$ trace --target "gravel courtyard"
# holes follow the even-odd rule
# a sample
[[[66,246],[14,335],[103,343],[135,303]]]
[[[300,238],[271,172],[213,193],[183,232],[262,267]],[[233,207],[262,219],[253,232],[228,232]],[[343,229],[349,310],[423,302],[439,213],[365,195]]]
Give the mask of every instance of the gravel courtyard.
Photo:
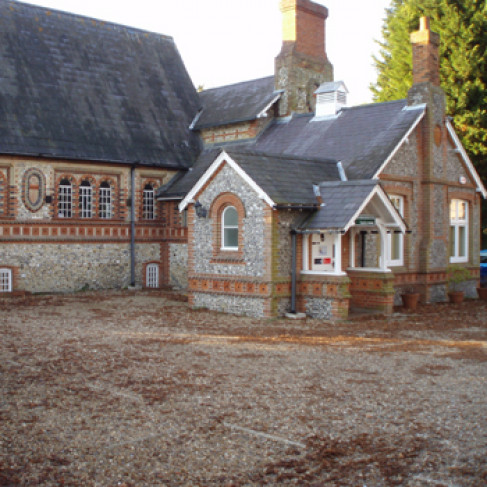
[[[110,292],[0,300],[0,486],[259,486],[264,485],[335,486],[487,486],[487,302],[470,301],[460,305],[421,306],[416,313],[398,311],[390,318],[363,317],[336,325],[321,321],[262,320],[229,316],[204,310],[189,311],[186,303],[165,294]]]

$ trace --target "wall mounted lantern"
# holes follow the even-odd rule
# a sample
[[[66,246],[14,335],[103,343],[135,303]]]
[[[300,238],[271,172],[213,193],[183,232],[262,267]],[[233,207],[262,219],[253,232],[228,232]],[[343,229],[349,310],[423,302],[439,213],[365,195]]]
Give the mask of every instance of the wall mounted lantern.
[[[198,201],[197,200],[194,204],[195,211],[197,216],[200,218],[206,218],[207,216],[207,209],[203,207],[201,203]]]

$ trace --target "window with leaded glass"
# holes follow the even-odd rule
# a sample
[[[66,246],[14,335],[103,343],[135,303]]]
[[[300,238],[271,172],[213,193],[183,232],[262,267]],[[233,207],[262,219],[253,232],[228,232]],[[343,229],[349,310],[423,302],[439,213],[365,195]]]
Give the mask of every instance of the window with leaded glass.
[[[154,189],[151,184],[147,184],[144,188],[143,193],[143,219],[151,220],[155,218],[154,191]]]
[[[107,182],[102,182],[99,189],[99,217],[104,219],[108,219],[112,218],[112,190],[110,184]]]
[[[92,187],[89,181],[82,181],[82,182],[79,188],[79,202],[80,214],[81,218],[91,218],[92,216],[93,196],[93,192]]]
[[[58,217],[63,218],[72,218],[72,186],[71,182],[67,179],[61,179],[58,189]]]

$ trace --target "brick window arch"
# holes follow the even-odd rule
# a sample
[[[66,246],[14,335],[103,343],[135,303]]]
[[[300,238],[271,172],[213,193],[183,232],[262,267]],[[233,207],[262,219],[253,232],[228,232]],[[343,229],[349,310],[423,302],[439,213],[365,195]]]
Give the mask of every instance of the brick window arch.
[[[243,255],[244,232],[243,221],[246,215],[244,206],[239,197],[232,193],[223,193],[214,200],[210,208],[210,215],[213,225],[213,243],[214,255],[223,258],[241,258]]]

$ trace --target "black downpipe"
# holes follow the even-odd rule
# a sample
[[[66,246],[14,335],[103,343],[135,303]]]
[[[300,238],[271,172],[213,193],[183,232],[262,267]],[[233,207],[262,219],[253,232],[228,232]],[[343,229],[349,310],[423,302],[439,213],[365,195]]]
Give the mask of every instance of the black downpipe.
[[[131,235],[130,252],[131,258],[130,265],[131,279],[130,277],[131,286],[135,288],[135,166],[131,166],[131,208],[130,212],[131,228]]]
[[[296,266],[297,244],[297,231],[293,229],[291,232],[292,256],[292,273],[291,275],[292,279],[291,286],[292,284],[291,291],[291,313],[296,315]]]

